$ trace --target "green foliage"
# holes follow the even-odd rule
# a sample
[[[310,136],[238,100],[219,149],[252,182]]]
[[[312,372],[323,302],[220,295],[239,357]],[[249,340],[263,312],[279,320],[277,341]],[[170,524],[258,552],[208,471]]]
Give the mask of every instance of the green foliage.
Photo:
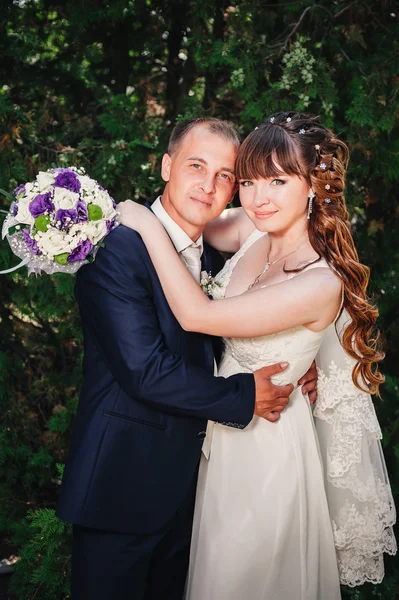
[[[28,522],[27,531],[28,542],[24,544],[20,554],[20,560],[16,565],[16,571],[12,579],[11,590],[15,590],[22,599],[29,600],[39,596],[44,600],[63,600],[70,597],[71,546],[72,534],[72,527],[66,524],[55,516],[55,511],[50,509],[40,509],[35,511],[29,511],[27,518]]]
[[[129,197],[143,201],[153,199],[163,187],[158,168],[173,122],[181,117],[211,115],[231,120],[243,136],[276,110],[305,110],[320,115],[350,146],[352,155],[348,176],[347,195],[357,247],[362,261],[371,267],[372,293],[380,311],[386,354],[383,402],[375,402],[384,434],[384,449],[395,495],[399,499],[399,422],[397,365],[399,361],[399,287],[397,283],[399,256],[399,145],[398,12],[393,2],[326,0],[271,3],[249,0],[222,1],[144,0],[69,0],[60,4],[44,0],[14,1],[5,8],[0,23],[0,188],[9,192],[20,183],[31,180],[39,169],[69,165],[82,166],[119,200]],[[68,595],[69,528],[57,522],[53,514],[60,478],[56,465],[64,463],[81,380],[82,335],[73,292],[73,277],[61,274],[37,278],[18,271],[0,279],[0,529],[12,533],[23,557],[13,583],[22,600],[61,600]],[[344,598],[393,600],[397,595],[398,564],[388,557],[385,583],[344,591]],[[0,271],[18,263],[5,242],[0,247]],[[2,208],[8,208],[9,199],[1,198]]]

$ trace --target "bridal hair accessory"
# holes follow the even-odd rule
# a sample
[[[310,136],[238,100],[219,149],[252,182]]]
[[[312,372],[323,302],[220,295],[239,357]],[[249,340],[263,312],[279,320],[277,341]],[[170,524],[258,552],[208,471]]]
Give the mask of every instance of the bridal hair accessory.
[[[327,169],[326,168],[326,164],[323,162],[324,163],[320,163],[319,167],[323,170]]]
[[[304,135],[302,134],[306,134],[306,130],[302,128],[302,129],[299,130],[299,134]]]
[[[332,203],[331,202],[331,199],[329,198],[324,198],[324,202],[328,204]]]
[[[94,260],[95,254],[104,238],[117,224],[116,204],[107,191],[93,179],[86,175],[83,169],[68,167],[39,172],[35,180],[18,186],[12,195],[1,189],[0,193],[12,201],[2,228],[2,240],[6,237],[14,254],[23,260],[16,266],[1,272],[0,274],[10,273],[24,266],[28,266],[28,274],[53,273],[58,272],[75,273],[82,265]]]
[[[307,218],[309,220],[312,213],[313,207],[313,201],[316,195],[312,189],[309,193],[308,197],[309,199],[308,209]]]

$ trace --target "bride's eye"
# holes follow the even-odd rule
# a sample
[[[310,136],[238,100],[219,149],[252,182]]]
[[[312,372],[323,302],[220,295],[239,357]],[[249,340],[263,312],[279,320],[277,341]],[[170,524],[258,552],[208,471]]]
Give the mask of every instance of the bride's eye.
[[[241,181],[240,180],[239,185],[243,187],[248,187],[253,186],[253,182],[249,180],[243,180],[245,181]]]
[[[272,180],[271,184],[277,186],[284,185],[286,182],[284,180],[280,179],[276,179]]]

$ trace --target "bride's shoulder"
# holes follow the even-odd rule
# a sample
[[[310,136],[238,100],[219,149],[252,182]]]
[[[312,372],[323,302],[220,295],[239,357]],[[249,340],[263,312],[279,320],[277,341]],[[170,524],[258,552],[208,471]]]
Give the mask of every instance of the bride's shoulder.
[[[291,280],[294,285],[305,286],[310,287],[309,292],[321,295],[321,296],[330,298],[341,297],[343,282],[335,270],[334,270],[323,258],[306,265],[302,268],[293,274]]]

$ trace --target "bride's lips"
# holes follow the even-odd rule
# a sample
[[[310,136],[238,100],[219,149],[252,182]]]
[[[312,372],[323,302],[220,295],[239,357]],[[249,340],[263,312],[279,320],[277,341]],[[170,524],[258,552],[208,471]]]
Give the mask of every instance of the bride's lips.
[[[279,211],[264,211],[260,212],[254,212],[255,215],[257,219],[263,219],[261,220],[267,219],[271,217],[277,213]]]

